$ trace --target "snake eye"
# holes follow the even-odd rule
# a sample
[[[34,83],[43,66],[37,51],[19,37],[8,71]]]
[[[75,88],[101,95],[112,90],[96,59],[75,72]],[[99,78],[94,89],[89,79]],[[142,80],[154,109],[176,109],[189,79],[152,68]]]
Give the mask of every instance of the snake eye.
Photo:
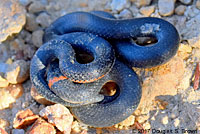
[[[136,37],[138,38],[134,38],[133,40],[137,45],[142,46],[149,46],[154,44],[158,42],[157,38],[155,37]]]
[[[100,92],[100,94],[103,94],[105,96],[111,96],[115,95],[116,91],[119,90],[119,86],[117,85],[118,84],[113,81],[108,81],[110,82],[105,83],[102,88]]]

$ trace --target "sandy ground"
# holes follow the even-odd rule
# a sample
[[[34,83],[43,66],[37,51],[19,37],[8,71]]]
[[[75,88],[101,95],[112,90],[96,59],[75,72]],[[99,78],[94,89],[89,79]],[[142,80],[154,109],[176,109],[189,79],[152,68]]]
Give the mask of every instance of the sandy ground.
[[[110,12],[118,18],[128,18],[147,17],[147,16],[163,18],[173,24],[177,29],[180,35],[180,46],[176,55],[167,63],[158,67],[147,69],[143,69],[133,68],[141,79],[143,92],[141,101],[136,111],[124,122],[108,128],[92,128],[79,122],[74,119],[72,126],[72,133],[84,133],[93,134],[97,133],[110,134],[127,134],[138,133],[142,128],[149,133],[200,133],[200,90],[193,87],[195,78],[195,70],[197,65],[200,61],[200,0],[157,0],[129,0],[81,0],[20,0],[17,2],[10,0],[12,7],[12,11],[9,10],[7,6],[1,6],[5,2],[0,3],[0,14],[1,18],[7,18],[0,21],[1,26],[0,33],[0,42],[2,42],[0,46],[0,86],[3,88],[0,88],[0,128],[4,129],[9,133],[25,133],[30,127],[19,131],[13,128],[13,121],[18,111],[27,109],[31,109],[33,113],[38,115],[40,110],[46,106],[35,101],[30,94],[31,84],[28,74],[29,64],[34,52],[43,44],[42,37],[44,33],[44,29],[50,25],[57,18],[67,13],[75,11],[83,11],[102,10]],[[21,70],[20,79],[13,79],[18,76],[17,68],[14,64],[20,65]],[[5,63],[12,66],[10,73],[5,68],[9,68]],[[21,60],[20,64],[15,62]],[[196,73],[196,77],[200,74]],[[18,14],[17,16],[12,14]],[[8,35],[13,35],[8,37]]]

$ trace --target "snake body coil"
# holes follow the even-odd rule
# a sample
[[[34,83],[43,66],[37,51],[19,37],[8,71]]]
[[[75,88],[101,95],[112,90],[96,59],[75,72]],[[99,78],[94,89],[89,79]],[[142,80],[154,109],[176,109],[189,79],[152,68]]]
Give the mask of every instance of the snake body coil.
[[[88,85],[83,84],[82,86],[80,85],[71,87],[69,83],[71,81],[67,80],[61,80],[57,82],[56,81],[51,89],[54,91],[55,90],[66,90],[64,91],[56,91],[59,92],[68,92],[69,94],[81,87],[85,86],[84,90],[85,89],[88,89],[92,87],[96,90],[100,90],[106,83],[112,81],[116,83],[119,87],[118,91],[116,91],[115,95],[111,96],[105,96],[103,100],[96,103],[86,105],[79,107],[75,107],[71,108],[72,113],[82,122],[91,126],[100,127],[110,126],[122,121],[132,114],[133,112],[136,108],[139,103],[141,96],[141,89],[140,85],[139,80],[136,74],[133,70],[117,60],[111,71],[101,79],[93,83],[88,83]],[[63,76],[58,67],[58,63],[54,62],[53,64],[52,62],[50,69],[48,73],[48,81],[56,77],[58,77]],[[96,86],[97,83],[102,86]],[[65,85],[65,87],[61,86]]]
[[[44,40],[47,41],[60,35],[68,33],[75,32],[79,31],[92,33],[107,39],[124,39],[142,37],[154,37],[158,40],[154,45],[146,46],[140,46],[135,43],[127,42],[120,42],[113,46],[116,48],[117,54],[119,54],[121,61],[131,66],[138,67],[150,67],[162,64],[168,61],[172,57],[174,56],[178,48],[179,42],[179,36],[177,31],[173,25],[166,21],[162,19],[150,17],[131,19],[125,19],[120,20],[102,17],[101,16],[86,12],[75,12],[66,15],[58,19],[51,25],[47,28],[44,36]]]
[[[142,18],[118,20],[110,14],[102,11],[95,11],[93,12],[76,12],[68,14],[58,19],[54,22],[45,30],[44,39],[45,44],[40,47],[32,59],[30,72],[31,74],[31,80],[37,91],[40,94],[48,100],[56,103],[60,103],[66,106],[71,107],[71,111],[78,120],[91,126],[100,127],[110,126],[122,121],[132,114],[140,102],[141,94],[141,88],[139,80],[135,72],[129,67],[141,67],[145,68],[159,65],[164,63],[174,56],[178,48],[179,40],[179,36],[177,31],[173,25],[163,19],[148,17]],[[113,96],[105,96],[100,93],[104,85],[110,81],[115,82],[119,88]],[[76,54],[79,50],[84,51],[92,55],[94,59],[91,62],[83,64],[79,63],[76,59]],[[157,42],[147,46],[142,46],[137,44],[132,40],[138,37],[145,37],[156,38]]]

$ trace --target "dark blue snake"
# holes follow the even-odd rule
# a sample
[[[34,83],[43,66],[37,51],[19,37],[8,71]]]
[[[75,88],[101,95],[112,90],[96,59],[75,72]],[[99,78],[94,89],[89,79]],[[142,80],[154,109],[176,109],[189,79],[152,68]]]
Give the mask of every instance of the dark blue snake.
[[[94,12],[76,12],[68,14],[58,19],[45,30],[44,40],[46,43],[40,47],[34,56],[31,63],[31,80],[37,91],[40,94],[48,100],[56,103],[60,103],[71,108],[71,110],[75,117],[82,122],[91,126],[100,127],[110,126],[122,121],[132,114],[139,103],[141,96],[141,88],[139,80],[137,76],[131,68],[132,66],[137,67],[143,67],[143,68],[156,66],[166,62],[175,55],[178,48],[179,40],[179,36],[177,31],[173,25],[166,21],[158,18],[151,18],[153,17],[120,20],[116,19],[110,14],[99,10]],[[100,93],[103,86],[110,81],[115,82],[119,88],[113,96],[105,96]],[[83,64],[78,62],[76,58],[76,53],[83,51],[88,53],[94,57],[94,58],[91,62]],[[147,46],[142,46],[137,44],[132,40],[138,37],[147,37],[156,38],[157,42]]]

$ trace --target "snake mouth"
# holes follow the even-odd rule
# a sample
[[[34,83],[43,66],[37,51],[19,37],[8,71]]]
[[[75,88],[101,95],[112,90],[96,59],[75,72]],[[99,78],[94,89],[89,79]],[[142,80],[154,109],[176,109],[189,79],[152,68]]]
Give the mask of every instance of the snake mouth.
[[[118,89],[119,91],[119,87],[116,82],[112,81],[109,81],[105,83],[101,89],[100,94],[104,95],[105,96],[114,96],[116,93]]]
[[[152,36],[153,37],[147,37],[149,36],[145,37],[137,37],[132,39],[133,42],[140,46],[150,46],[155,45],[158,41],[158,39],[157,38]]]

